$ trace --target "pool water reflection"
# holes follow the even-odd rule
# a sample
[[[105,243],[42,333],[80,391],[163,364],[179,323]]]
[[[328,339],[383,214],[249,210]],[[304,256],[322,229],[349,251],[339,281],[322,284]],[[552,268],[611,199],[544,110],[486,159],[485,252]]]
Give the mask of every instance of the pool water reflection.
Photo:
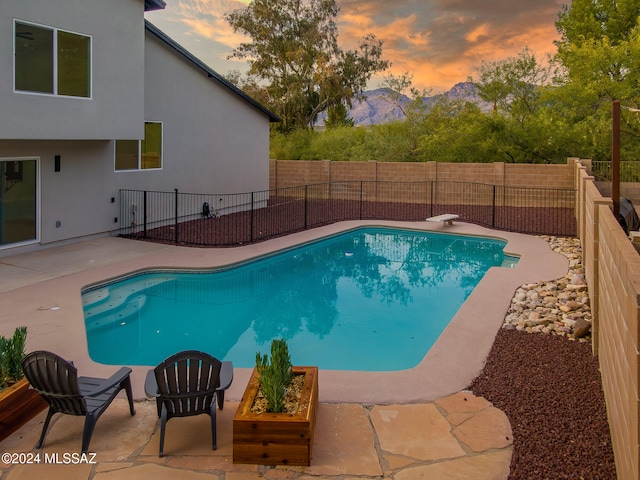
[[[203,350],[221,359],[232,360],[237,367],[253,367],[256,351],[267,352],[272,338],[287,338],[293,362],[299,365],[318,365],[321,369],[390,371],[411,368],[418,364],[490,267],[513,266],[517,259],[503,255],[506,241],[476,237],[384,228],[361,228],[241,264],[211,271],[152,271],[87,289],[82,293],[90,356],[94,361],[107,364],[155,365],[171,354],[184,349]]]

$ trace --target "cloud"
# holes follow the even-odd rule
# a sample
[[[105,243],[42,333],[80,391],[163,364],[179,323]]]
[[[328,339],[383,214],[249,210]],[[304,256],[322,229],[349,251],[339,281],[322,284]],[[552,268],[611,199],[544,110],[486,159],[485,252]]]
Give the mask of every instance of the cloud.
[[[172,11],[173,16],[180,22],[187,27],[186,33],[210,39],[232,48],[238,45],[245,37],[235,34],[224,18],[225,14],[237,9],[244,7],[248,1],[228,0],[180,0]]]
[[[486,1],[482,0],[396,0],[392,2],[381,0],[337,0],[340,11],[337,18],[339,42],[344,49],[356,49],[363,36],[373,32],[383,43],[383,57],[392,62],[390,72],[398,75],[407,72],[413,75],[414,86],[436,92],[445,90],[472,75],[483,61],[493,61],[517,56],[526,46],[539,57],[555,51],[553,41],[557,36],[554,22],[565,0],[538,0],[531,2],[512,0]],[[234,32],[224,19],[224,14],[247,5],[250,0],[169,0],[165,11],[151,12],[146,15],[162,29],[213,68],[223,73],[240,64],[227,59],[232,50],[247,38]]]
[[[470,43],[475,43],[489,37],[489,26],[485,23],[483,23],[465,35],[465,40]]]
[[[338,0],[341,7],[339,21],[341,41],[347,44],[354,43],[357,36],[363,36],[365,27],[383,41],[384,57],[392,62],[390,73],[399,74],[407,71],[413,74],[414,85],[420,88],[442,91],[473,74],[482,61],[497,60],[518,55],[526,46],[540,57],[555,50],[553,42],[557,35],[554,23],[564,0],[539,0],[535,2],[468,0],[439,0],[427,2],[416,0],[405,0],[392,2],[348,0]]]
[[[153,23],[201,60],[215,70],[224,75],[230,70],[246,65],[245,61],[228,59],[234,48],[247,39],[244,35],[234,32],[224,18],[225,14],[246,6],[250,0],[169,0],[165,9],[147,13],[146,17]]]

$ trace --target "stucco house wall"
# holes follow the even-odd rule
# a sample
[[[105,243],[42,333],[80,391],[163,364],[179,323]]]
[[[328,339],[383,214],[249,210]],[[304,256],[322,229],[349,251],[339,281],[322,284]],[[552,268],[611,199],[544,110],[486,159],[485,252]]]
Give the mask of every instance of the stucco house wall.
[[[141,0],[48,0],[44,1],[2,0],[0,7],[0,101],[3,113],[0,117],[0,139],[140,139],[143,134],[144,104],[144,31],[142,27],[144,4]],[[14,92],[14,20],[65,30],[91,37],[91,98],[76,98],[33,93]]]
[[[75,23],[69,21],[63,26],[92,36],[95,62],[111,48],[115,57],[121,49],[130,52],[118,66],[122,79],[110,78],[120,86],[112,87],[96,80],[93,84],[93,99],[70,98],[13,92],[13,65],[6,60],[12,56],[11,41],[0,42],[0,103],[5,114],[0,121],[0,160],[37,159],[37,240],[0,246],[0,257],[66,242],[108,234],[119,228],[119,189],[170,191],[176,188],[185,193],[233,193],[269,189],[269,122],[278,120],[276,116],[228,83],[144,19],[144,4],[160,0],[53,0],[40,8],[23,8],[21,0],[1,0],[0,5],[0,38],[13,39],[13,18],[55,26],[65,18],[57,11],[79,9]],[[135,140],[144,137],[144,121],[162,122],[162,169],[115,171],[115,140]],[[96,16],[112,27],[108,35],[90,12],[95,7]],[[102,45],[103,38],[121,36],[122,44],[110,38],[108,48]],[[54,169],[56,155],[59,159],[59,170]],[[131,83],[125,74],[130,67]]]
[[[119,172],[117,182],[120,188],[172,190],[177,187],[181,192],[198,193],[235,193],[269,189],[269,132],[267,115],[228,87],[222,85],[205,71],[193,64],[177,50],[157,37],[151,30],[147,29],[145,48],[145,120],[163,122],[164,146],[162,171]]]
[[[84,140],[74,141],[20,140],[14,141],[0,140],[0,160],[14,158],[36,158],[39,162],[39,196],[38,208],[40,232],[39,241],[27,246],[21,247],[21,250],[31,250],[41,245],[99,234],[103,235],[116,227],[114,219],[118,214],[117,203],[117,187],[114,183],[113,141],[90,141]],[[17,253],[18,247],[9,246],[0,250],[0,254]],[[60,172],[54,172],[54,155],[60,155]],[[111,197],[116,199],[111,204]]]

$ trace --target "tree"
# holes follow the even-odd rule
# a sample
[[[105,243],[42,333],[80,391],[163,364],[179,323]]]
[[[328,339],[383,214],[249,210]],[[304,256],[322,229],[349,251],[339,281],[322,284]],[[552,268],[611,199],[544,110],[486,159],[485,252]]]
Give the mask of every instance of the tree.
[[[343,103],[350,107],[352,100],[360,97],[372,75],[386,69],[390,63],[382,59],[382,43],[372,34],[365,35],[357,50],[343,51],[337,43],[337,27],[334,20],[339,10],[335,0],[253,0],[248,6],[226,15],[226,20],[236,32],[240,32],[248,36],[249,40],[240,44],[230,57],[248,60],[250,66],[248,76],[257,79],[252,84],[262,85],[262,94],[256,96],[281,117],[280,130],[285,131],[311,126],[322,111]]]
[[[577,82],[586,87],[594,88],[603,95],[613,99],[621,99],[621,95],[638,94],[631,91],[618,91],[626,83],[630,83],[637,88],[637,80],[640,69],[638,54],[638,18],[640,14],[640,0],[575,0],[570,7],[564,6],[555,25],[562,38],[556,42],[558,49],[557,57],[567,71],[565,81]]]
[[[385,75],[382,87],[387,89],[385,96],[386,99],[400,110],[405,117],[410,120],[419,117],[423,117],[426,113],[426,107],[423,100],[428,96],[429,92],[425,90],[421,91],[412,86],[413,76],[408,71],[398,76],[391,74]]]
[[[552,162],[555,157],[555,150],[543,126],[549,124],[548,119],[541,118],[548,113],[541,111],[543,94],[548,87],[554,71],[551,62],[542,65],[529,49],[525,48],[518,56],[498,61],[483,62],[479,70],[479,81],[475,83],[480,98],[493,104],[494,119],[489,124],[496,126],[493,135],[501,146],[500,153],[507,162]]]
[[[551,72],[549,67],[540,64],[533,53],[527,47],[516,57],[511,57],[503,60],[483,62],[479,69],[479,80],[475,83],[480,97],[484,100],[493,104],[494,112],[502,111],[522,123],[528,115],[535,111],[541,91],[541,87],[549,82]]]
[[[636,26],[640,12],[640,0],[573,0],[570,6],[564,4],[556,22],[556,28],[561,36],[560,40],[556,42],[561,56],[567,48],[581,47],[583,42],[590,40],[599,41],[607,37],[613,45],[628,39],[630,31]]]
[[[432,106],[425,120],[425,127],[429,133],[421,138],[421,145],[422,161],[452,162],[493,162],[505,160],[500,134],[501,127],[505,121],[501,116],[487,115],[482,112],[478,106],[472,103],[458,100],[450,101],[443,97]]]
[[[327,117],[324,121],[324,126],[327,128],[333,128],[342,126],[345,127],[354,127],[354,121],[350,116],[349,118],[348,110],[343,103],[338,103],[337,105],[331,106],[327,109]]]
[[[574,0],[570,6],[564,6],[555,25],[561,37],[556,43],[558,47],[557,59],[564,67],[564,76],[560,79],[557,99],[571,106],[563,110],[573,116],[572,127],[582,132],[583,137],[591,146],[590,156],[595,159],[605,159],[610,157],[611,102],[618,99],[624,106],[636,108],[640,107],[640,28],[637,23],[640,16],[640,0]],[[628,151],[627,158],[637,159],[637,151],[640,146],[640,123],[634,114],[629,114],[623,110],[622,123],[622,154]],[[572,97],[577,91],[584,102],[576,109]]]
[[[421,91],[412,86],[413,76],[407,72],[399,76],[389,74],[385,76],[382,86],[388,90],[385,96],[386,100],[399,109],[405,117],[407,139],[412,159],[415,161],[419,155],[419,138],[421,134],[421,124],[423,123],[427,113],[427,107],[423,99],[429,94],[425,89]],[[412,96],[410,98],[407,93]]]

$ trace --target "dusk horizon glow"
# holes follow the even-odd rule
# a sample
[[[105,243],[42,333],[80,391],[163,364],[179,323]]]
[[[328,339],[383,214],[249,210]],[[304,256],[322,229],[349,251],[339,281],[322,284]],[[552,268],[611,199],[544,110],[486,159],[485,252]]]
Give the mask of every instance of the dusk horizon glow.
[[[455,85],[477,75],[477,71],[483,61],[498,61],[517,56],[527,47],[540,61],[557,50],[553,42],[559,38],[555,24],[564,2],[560,0],[542,0],[535,2],[520,0],[481,2],[477,0],[437,0],[423,3],[416,0],[401,0],[394,2],[383,2],[372,0],[336,0],[340,9],[337,19],[340,46],[346,50],[356,48],[364,35],[374,33],[383,43],[383,58],[392,62],[385,74],[401,75],[406,72],[413,76],[413,87],[435,94],[445,92]],[[146,18],[222,76],[233,70],[247,71],[247,62],[227,58],[238,45],[247,39],[233,31],[224,18],[224,14],[246,6],[250,0],[166,0],[166,9],[147,13]],[[383,76],[378,76],[370,82],[371,89],[379,86]]]

